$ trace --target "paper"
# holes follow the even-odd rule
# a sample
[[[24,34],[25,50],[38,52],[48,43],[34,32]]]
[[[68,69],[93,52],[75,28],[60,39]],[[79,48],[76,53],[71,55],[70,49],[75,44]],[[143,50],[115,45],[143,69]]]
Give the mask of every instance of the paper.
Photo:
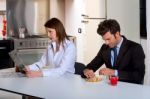
[[[4,69],[0,70],[0,78],[12,78],[21,77],[25,77],[25,74],[20,73],[16,73],[15,70],[15,68],[11,68],[7,69]]]
[[[21,67],[26,65],[24,64],[22,59],[21,59],[17,53],[19,51],[15,50],[14,50],[9,53],[9,54],[12,59],[14,62],[16,66],[21,66]]]

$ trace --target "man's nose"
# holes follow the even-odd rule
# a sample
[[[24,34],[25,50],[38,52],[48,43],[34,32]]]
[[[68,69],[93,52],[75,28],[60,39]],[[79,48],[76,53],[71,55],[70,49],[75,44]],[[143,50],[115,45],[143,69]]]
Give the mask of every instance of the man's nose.
[[[107,41],[105,41],[105,44],[108,45],[110,43]]]

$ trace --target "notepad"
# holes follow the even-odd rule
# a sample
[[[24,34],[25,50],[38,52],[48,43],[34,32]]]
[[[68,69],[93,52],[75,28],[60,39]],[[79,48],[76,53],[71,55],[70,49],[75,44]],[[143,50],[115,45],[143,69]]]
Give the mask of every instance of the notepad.
[[[24,68],[25,65],[23,61],[19,56],[17,53],[19,52],[16,50],[12,50],[14,51],[9,52],[10,57],[11,57],[15,64],[15,66],[19,66],[20,68]]]

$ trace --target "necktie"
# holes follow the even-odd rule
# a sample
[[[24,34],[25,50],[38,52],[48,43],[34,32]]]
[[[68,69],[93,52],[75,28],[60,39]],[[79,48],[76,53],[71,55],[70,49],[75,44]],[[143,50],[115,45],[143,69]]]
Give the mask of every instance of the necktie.
[[[117,47],[114,47],[113,49],[114,55],[113,67],[114,66],[116,66],[117,54]]]

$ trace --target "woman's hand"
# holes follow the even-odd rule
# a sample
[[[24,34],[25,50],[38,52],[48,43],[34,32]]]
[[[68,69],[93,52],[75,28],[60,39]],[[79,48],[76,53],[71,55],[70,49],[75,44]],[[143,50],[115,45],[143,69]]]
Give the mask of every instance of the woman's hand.
[[[43,75],[41,70],[37,71],[30,70],[29,66],[25,66],[24,70],[27,77],[33,78],[34,77],[42,77]]]
[[[42,76],[42,71],[34,71],[28,70],[30,71],[26,71],[26,76],[31,78],[36,77],[42,77],[43,75]]]
[[[15,70],[16,72],[20,72],[24,74],[25,74],[25,66],[23,65],[19,65],[21,66],[15,66]]]
[[[25,66],[24,69],[25,72],[27,72],[31,71],[29,67],[30,66]]]

